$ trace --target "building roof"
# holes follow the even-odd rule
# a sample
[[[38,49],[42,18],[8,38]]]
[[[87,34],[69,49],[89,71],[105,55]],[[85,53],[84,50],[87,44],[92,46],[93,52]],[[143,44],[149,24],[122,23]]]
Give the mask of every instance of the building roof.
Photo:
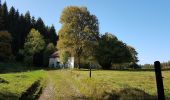
[[[59,52],[57,51],[53,53],[50,57],[51,58],[55,58],[59,57]]]

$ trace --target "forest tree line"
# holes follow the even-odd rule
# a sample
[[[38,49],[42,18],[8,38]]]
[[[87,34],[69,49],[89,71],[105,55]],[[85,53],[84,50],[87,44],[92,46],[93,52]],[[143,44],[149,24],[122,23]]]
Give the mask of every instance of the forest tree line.
[[[90,63],[93,63],[93,65],[100,65],[104,69],[110,69],[116,65],[120,65],[136,66],[138,61],[137,54],[138,54],[135,49],[117,38],[116,36],[111,33],[107,32],[102,35],[99,31],[99,23],[97,17],[89,12],[87,8],[83,7],[71,6],[64,8],[60,18],[60,22],[62,26],[58,33],[58,37],[53,25],[51,26],[46,26],[41,18],[36,19],[30,15],[29,11],[24,15],[19,13],[19,11],[12,7],[8,10],[6,3],[0,5],[0,39],[1,37],[0,46],[0,61],[9,61],[9,59],[26,63],[37,66],[48,66],[48,58],[56,49],[60,51],[61,59],[63,55],[67,54],[70,56],[74,56],[75,58],[76,67],[79,68]],[[9,56],[11,51],[12,56]],[[69,56],[64,56],[67,57]],[[11,50],[10,49],[11,46]]]
[[[57,36],[56,31],[53,25],[51,26],[49,26],[45,25],[43,21],[40,17],[36,19],[35,17],[30,15],[29,11],[28,11],[24,14],[20,14],[18,10],[13,7],[10,8],[8,12],[8,8],[6,2],[1,5],[0,3],[0,31],[5,31],[4,35],[5,34],[7,33],[5,32],[9,32],[11,36],[10,44],[11,42],[12,59],[16,60],[17,61],[22,61],[23,58],[21,54],[20,56],[20,52],[19,54],[20,49],[24,49],[24,44],[27,36],[31,29],[33,28],[39,31],[40,33],[43,37],[45,41],[45,43],[46,47],[49,43],[51,43],[55,46],[57,42],[58,37]],[[4,48],[5,50],[2,50],[3,48],[1,48],[1,52],[2,53],[5,51],[7,50]],[[0,58],[0,59],[1,61],[6,59]],[[1,32],[2,34],[4,33],[2,32]],[[1,45],[3,45],[2,42]]]
[[[137,53],[135,49],[131,46],[127,45],[127,44],[120,40],[114,35],[111,33],[107,32],[103,34],[100,33],[99,28],[99,23],[98,18],[94,15],[90,13],[86,7],[69,6],[65,8],[64,9],[60,18],[60,22],[62,26],[58,33],[59,37],[59,39],[57,43],[57,48],[60,52],[61,54],[66,53],[71,55],[75,57],[76,65],[77,63],[76,67],[78,68],[82,67],[83,64],[88,64],[97,66],[98,63],[103,69],[112,69],[112,65],[116,63],[123,64],[128,63],[128,65],[136,66],[138,61]]]
[[[166,61],[168,62],[162,62],[161,64],[161,68],[164,69],[169,69],[170,67],[170,61]],[[140,64],[141,68],[146,69],[154,69],[154,65],[152,64],[143,64],[145,65],[141,65]]]

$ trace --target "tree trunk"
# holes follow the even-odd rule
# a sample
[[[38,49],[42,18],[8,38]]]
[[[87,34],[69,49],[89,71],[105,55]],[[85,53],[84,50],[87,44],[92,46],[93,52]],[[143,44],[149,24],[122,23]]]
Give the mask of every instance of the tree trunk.
[[[78,69],[80,69],[80,56],[78,56]]]

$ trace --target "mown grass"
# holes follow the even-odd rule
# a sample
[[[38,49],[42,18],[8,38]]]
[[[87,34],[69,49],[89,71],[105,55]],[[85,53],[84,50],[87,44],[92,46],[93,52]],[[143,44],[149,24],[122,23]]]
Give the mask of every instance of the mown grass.
[[[42,81],[40,83],[41,88],[44,85],[45,81],[45,71],[41,70],[37,70],[35,71],[19,72],[15,73],[1,74],[0,75],[0,80],[3,80],[1,81],[0,82],[0,99],[5,100],[18,100],[24,92],[26,92],[27,89],[30,88],[31,85],[38,80]],[[37,94],[32,94],[35,95]],[[36,91],[35,93],[37,93]]]
[[[105,99],[119,99],[123,100],[142,99],[140,100],[149,99],[156,99],[157,92],[156,89],[155,73],[151,71],[105,71],[101,70],[97,71],[92,71],[92,78],[89,78],[89,71],[71,70],[57,70],[55,71],[49,71],[49,73],[53,79],[53,81],[55,84],[56,98],[71,98],[75,99],[76,98]],[[170,99],[170,71],[163,71],[164,81],[165,94],[167,99]]]

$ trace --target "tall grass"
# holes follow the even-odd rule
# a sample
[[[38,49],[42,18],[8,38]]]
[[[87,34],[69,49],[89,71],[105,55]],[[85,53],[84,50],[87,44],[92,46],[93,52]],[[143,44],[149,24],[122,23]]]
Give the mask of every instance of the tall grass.
[[[129,96],[129,100],[137,98],[140,99],[156,99],[157,92],[156,89],[155,73],[154,72],[146,71],[130,71],[132,72],[126,71],[102,71],[104,70],[96,71],[92,71],[92,78],[89,78],[89,71],[69,70],[58,70],[56,71],[50,71],[49,74],[51,74],[53,78],[53,82],[55,83],[56,91],[56,97],[59,98],[82,98],[103,99],[107,99],[111,98],[120,99],[126,100]],[[165,92],[166,98],[170,99],[170,71],[163,71],[164,80]]]

